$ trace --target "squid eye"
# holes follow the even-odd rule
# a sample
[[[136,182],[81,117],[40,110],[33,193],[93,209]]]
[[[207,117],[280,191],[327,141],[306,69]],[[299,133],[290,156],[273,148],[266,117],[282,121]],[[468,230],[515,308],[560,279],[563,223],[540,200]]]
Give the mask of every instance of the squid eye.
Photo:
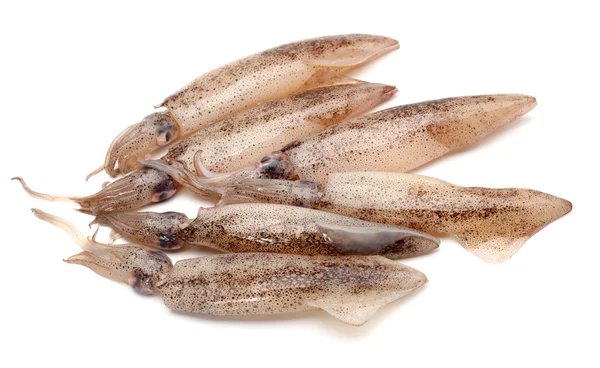
[[[161,249],[171,250],[180,248],[181,246],[181,242],[177,239],[177,234],[173,233],[159,233],[158,236],[157,246]]]
[[[150,200],[155,203],[164,201],[172,197],[177,191],[177,184],[173,180],[173,179],[167,176],[167,178],[155,186],[154,191]]]
[[[161,132],[160,133],[157,139],[157,145],[162,147],[168,144],[172,138],[172,134],[170,130],[165,131]]]
[[[272,161],[267,164],[262,166],[260,172],[265,173],[274,173],[277,168],[279,167],[280,163],[279,161]]]
[[[133,287],[135,291],[141,294],[150,295],[154,293],[151,280],[149,276],[144,274],[141,270],[135,269],[130,275],[128,279],[129,285]]]

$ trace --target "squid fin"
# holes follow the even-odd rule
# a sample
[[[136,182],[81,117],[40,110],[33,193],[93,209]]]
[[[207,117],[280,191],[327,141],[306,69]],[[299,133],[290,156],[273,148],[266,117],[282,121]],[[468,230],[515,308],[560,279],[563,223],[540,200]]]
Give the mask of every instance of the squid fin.
[[[340,298],[331,297],[309,302],[308,301],[307,305],[321,309],[328,313],[332,316],[350,325],[359,326],[367,322],[381,307],[398,298],[408,293],[408,291],[398,295],[388,296],[384,298],[373,300],[352,300],[350,299],[344,300]]]
[[[506,236],[500,236],[496,237],[492,235],[488,237],[484,236],[461,235],[456,235],[457,241],[466,249],[487,263],[501,263],[511,258],[531,236],[518,236],[514,237]]]
[[[390,258],[397,258],[426,253],[433,250],[439,246],[439,239],[427,234],[412,229],[387,226],[363,227],[323,224],[317,224],[317,228],[324,238],[331,242],[332,246],[341,253],[346,255],[351,254],[376,254],[398,242],[396,249],[392,249]]]
[[[521,207],[513,206],[519,211],[509,209],[511,216],[500,222],[496,217],[483,215],[472,219],[473,225],[465,228],[454,235],[460,244],[466,249],[488,263],[501,263],[511,258],[529,238],[552,222],[570,212],[572,208],[571,202],[548,194],[532,190],[518,189],[511,189],[509,193],[516,193],[510,198],[514,203],[518,203]],[[475,191],[481,189],[475,188],[463,188],[463,191]]]

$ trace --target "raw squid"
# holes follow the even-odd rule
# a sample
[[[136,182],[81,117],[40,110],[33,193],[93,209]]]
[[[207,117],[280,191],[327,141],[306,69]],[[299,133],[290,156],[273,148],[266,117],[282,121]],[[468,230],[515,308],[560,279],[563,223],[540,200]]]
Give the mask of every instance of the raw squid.
[[[399,47],[397,41],[386,37],[356,34],[324,37],[305,40],[280,46],[236,61],[216,69],[196,79],[180,90],[165,99],[159,106],[167,109],[149,115],[140,122],[131,126],[121,133],[112,143],[106,155],[105,163],[89,176],[104,170],[112,176],[130,171],[136,167],[136,160],[187,135],[199,130],[212,123],[258,104],[278,99],[293,93],[316,87],[340,83],[348,79],[341,74]]]
[[[321,309],[348,324],[361,325],[371,318],[379,308],[419,288],[427,282],[426,276],[419,271],[380,256],[311,256],[265,253],[235,253],[181,260],[173,265],[165,253],[130,245],[101,245],[93,239],[86,240],[70,223],[34,208],[36,216],[62,228],[71,233],[85,251],[67,259],[66,263],[86,266],[101,276],[117,281],[127,283],[141,294],[156,294],[162,297],[167,307],[182,312],[215,315],[260,315]]]
[[[219,197],[222,191],[218,187],[227,187],[246,178],[297,179],[309,180],[325,185],[328,175],[339,172],[374,171],[390,171],[402,172],[409,171],[449,152],[475,143],[493,131],[513,121],[533,108],[536,104],[535,98],[523,95],[488,95],[480,96],[451,98],[395,107],[373,113],[332,126],[288,145],[280,151],[267,155],[253,167],[226,174],[212,174],[204,172],[211,178],[201,178],[182,167],[168,166],[161,162],[148,160],[141,162],[148,166],[168,173],[175,180],[196,192],[209,197]],[[201,166],[203,162],[197,162],[196,166]]]
[[[352,84],[345,84],[314,89],[244,111],[195,133],[186,139],[174,145],[162,159],[170,163],[178,162],[200,174],[201,173],[194,163],[199,161],[211,171],[226,172],[242,169],[260,160],[266,152],[277,150],[289,143],[347,119],[360,115],[389,99],[398,90],[393,86],[357,81]]]
[[[300,205],[369,221],[413,228],[433,234],[452,234],[463,247],[487,262],[497,263],[505,261],[518,251],[526,240],[550,223],[571,211],[572,206],[569,201],[538,191],[527,189],[494,189],[475,187],[462,187],[434,178],[411,174],[375,172],[331,173],[324,191],[315,182],[260,179],[251,179],[228,189],[220,204],[251,200]]]
[[[382,255],[391,259],[403,258],[427,253],[438,247],[439,240],[427,234],[409,229],[374,223],[340,215],[299,207],[262,203],[250,203],[200,209],[196,218],[192,221],[183,214],[175,212],[160,213],[146,212],[135,212],[113,213],[98,216],[93,223],[111,226],[116,232],[134,243],[166,249],[176,249],[185,244],[200,245],[228,252],[264,252],[309,255]]]
[[[231,117],[217,122],[174,145],[160,162],[164,165],[177,164],[194,171],[196,167],[195,161],[204,160],[213,169],[235,170],[250,165],[260,159],[264,153],[279,149],[285,144],[339,122],[346,118],[363,113],[389,98],[397,91],[393,86],[356,81],[352,83],[313,89],[303,92],[244,111]],[[108,185],[92,196],[61,198],[74,201],[80,205],[82,212],[94,214],[135,209],[150,203],[164,201],[176,193],[178,185],[168,174],[149,168],[142,168]],[[53,200],[62,197],[45,195],[29,190],[22,179],[18,178],[29,193],[40,198]]]

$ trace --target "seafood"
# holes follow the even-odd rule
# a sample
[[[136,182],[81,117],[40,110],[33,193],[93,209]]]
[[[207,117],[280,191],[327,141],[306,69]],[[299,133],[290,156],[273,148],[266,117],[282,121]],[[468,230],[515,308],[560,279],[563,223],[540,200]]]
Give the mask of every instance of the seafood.
[[[305,137],[344,120],[360,115],[390,98],[398,90],[393,86],[357,81],[352,84],[345,84],[314,89],[250,109],[223,120],[195,133],[172,147],[162,160],[169,162],[178,162],[200,174],[199,169],[195,163],[199,161],[210,171],[227,172],[245,168],[261,159],[265,153],[280,149],[288,143]]]
[[[550,223],[571,211],[573,205],[568,201],[536,190],[511,188],[507,189],[494,189],[475,187],[462,187],[434,178],[411,174],[376,172],[355,172],[351,173],[336,173],[329,175],[327,185],[323,191],[315,182],[259,179],[251,179],[230,188],[223,198],[221,204],[250,200],[300,205],[374,222],[408,227],[434,234],[452,234],[463,247],[485,261],[495,263],[506,261],[532,236]]]
[[[493,131],[513,121],[536,106],[535,98],[523,95],[487,95],[479,96],[451,98],[395,107],[373,113],[337,124],[285,146],[281,151],[269,154],[253,167],[226,174],[215,174],[208,178],[199,177],[182,167],[168,166],[161,162],[149,160],[141,162],[145,165],[168,173],[175,180],[203,196],[218,198],[223,191],[218,187],[226,187],[247,178],[292,179],[298,178],[325,184],[329,175],[338,172],[377,171],[409,171],[449,152],[475,143]]]
[[[172,147],[160,162],[167,165],[172,162],[195,171],[197,161],[201,160],[207,163],[211,169],[236,169],[247,166],[260,159],[264,153],[279,149],[285,144],[336,123],[346,118],[363,113],[389,98],[397,91],[393,86],[356,81],[352,83],[318,88],[303,92],[244,111],[229,118],[221,120],[195,133]],[[178,185],[168,174],[149,168],[142,168],[110,184],[97,193],[90,196],[62,198],[74,201],[80,205],[82,212],[96,214],[114,211],[127,211],[155,202],[161,202],[171,197],[176,193]],[[23,180],[19,178],[25,189],[31,194],[44,199],[60,198],[58,196],[43,195],[28,189]]]
[[[175,212],[159,213],[146,212],[114,213],[97,216],[93,223],[111,226],[116,232],[134,243],[166,249],[176,249],[185,244],[200,245],[228,252],[259,252],[286,253],[306,255],[329,255],[376,254],[395,259],[428,253],[439,246],[439,240],[427,234],[409,229],[369,222],[326,212],[299,207],[262,203],[250,203],[200,209],[196,218],[192,221],[183,214]]]
[[[89,176],[104,170],[113,177],[121,173],[126,173],[136,168],[136,160],[154,151],[207,126],[212,123],[258,104],[278,99],[293,93],[317,87],[345,82],[348,78],[343,76],[345,72],[399,47],[397,41],[386,37],[360,34],[332,36],[310,39],[284,45],[255,54],[223,66],[203,75],[168,97],[159,106],[167,109],[147,116],[140,122],[129,127],[114,139],[108,150],[104,164]]]
[[[171,310],[191,313],[215,315],[259,315],[314,310],[320,309],[349,324],[361,325],[371,318],[379,308],[419,288],[427,282],[426,276],[419,271],[380,256],[311,256],[265,253],[235,253],[181,260],[173,264],[165,253],[130,245],[102,245],[91,239],[87,240],[69,223],[55,216],[33,209],[36,216],[68,231],[85,250],[67,259],[66,263],[84,265],[103,277],[130,284],[138,293],[159,295]]]

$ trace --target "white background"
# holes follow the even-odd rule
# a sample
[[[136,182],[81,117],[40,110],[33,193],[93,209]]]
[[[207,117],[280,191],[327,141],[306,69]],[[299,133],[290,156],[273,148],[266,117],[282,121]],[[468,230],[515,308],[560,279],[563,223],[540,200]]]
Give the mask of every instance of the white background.
[[[55,1],[2,3],[0,10],[0,89],[2,138],[2,243],[0,341],[2,366],[31,366],[35,364],[70,366],[258,366],[458,366],[467,367],[546,366],[599,367],[599,292],[598,196],[599,68],[597,11],[580,1],[557,2],[495,1],[388,2],[370,0],[361,2],[281,1],[269,4],[251,0],[240,4],[230,2],[152,3],[99,2],[96,6]],[[399,39],[402,48],[353,74],[357,78],[397,85],[400,91],[385,107],[452,96],[494,93],[522,93],[536,96],[539,104],[530,114],[476,146],[438,160],[416,171],[465,186],[535,188],[573,201],[574,211],[535,235],[514,258],[501,265],[485,264],[447,237],[438,252],[404,262],[426,273],[431,283],[417,293],[383,308],[370,322],[360,328],[344,325],[323,312],[253,318],[208,318],[171,313],[158,297],[140,297],[126,285],[109,281],[84,268],[61,262],[79,250],[66,234],[34,218],[28,208],[37,207],[69,218],[84,230],[91,218],[73,211],[71,204],[42,202],[29,198],[10,177],[21,174],[35,189],[74,196],[94,193],[108,177],[102,174],[85,183],[84,176],[99,165],[111,140],[123,129],[153,111],[152,106],[195,77],[232,60],[288,42],[311,37],[346,33],[374,33]],[[187,195],[151,209],[184,211],[192,217],[201,202]],[[189,248],[172,258],[192,257],[207,254]]]

